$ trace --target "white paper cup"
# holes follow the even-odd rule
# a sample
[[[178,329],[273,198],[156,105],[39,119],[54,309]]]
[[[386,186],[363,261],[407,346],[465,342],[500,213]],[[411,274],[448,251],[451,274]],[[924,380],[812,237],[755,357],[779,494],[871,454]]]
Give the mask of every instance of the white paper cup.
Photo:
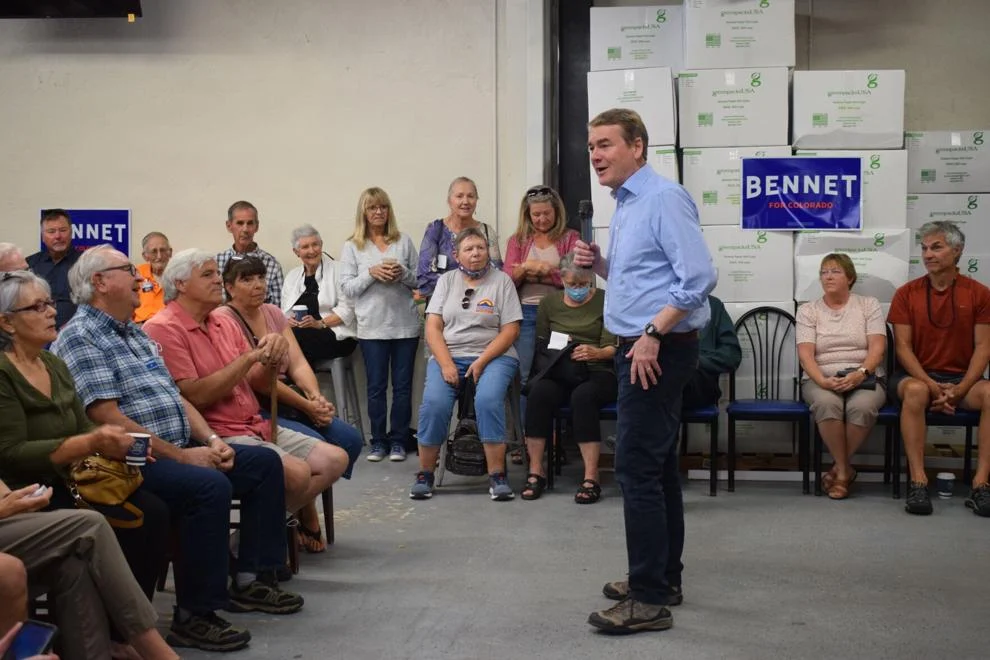
[[[141,467],[146,465],[151,442],[149,434],[139,433],[128,433],[134,440],[125,457],[125,463],[129,465]]]

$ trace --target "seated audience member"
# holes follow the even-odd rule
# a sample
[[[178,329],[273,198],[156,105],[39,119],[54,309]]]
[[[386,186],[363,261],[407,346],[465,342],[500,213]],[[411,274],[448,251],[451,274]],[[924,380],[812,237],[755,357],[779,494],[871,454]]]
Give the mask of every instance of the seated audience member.
[[[0,560],[1,636],[14,624],[27,618],[27,581],[44,586],[53,605],[54,622],[59,628],[58,642],[63,660],[104,660],[115,657],[137,657],[147,660],[171,660],[179,658],[154,627],[158,616],[131,573],[110,526],[103,517],[94,511],[70,509],[42,512],[50,503],[52,489],[48,488],[39,496],[34,496],[40,485],[36,483],[12,491],[0,480],[0,553]],[[131,648],[114,645],[109,637],[109,620],[119,630]]]
[[[335,417],[335,408],[321,394],[316,376],[302,353],[291,328],[278,307],[262,302],[266,288],[264,263],[253,257],[230,260],[223,274],[224,285],[228,298],[228,305],[217,308],[215,314],[227,316],[241,330],[252,347],[257,346],[257,338],[270,333],[281,333],[288,342],[288,358],[279,363],[278,399],[279,425],[310,435],[315,431],[326,441],[345,450],[349,458],[347,469],[342,476],[349,479],[354,463],[360,455],[363,443],[360,432],[352,426]],[[320,534],[319,516],[314,503],[310,501],[300,512],[298,529],[303,547],[310,552],[321,552],[327,548]],[[269,382],[257,391],[263,408],[266,399],[271,397]]]
[[[822,438],[833,457],[833,466],[822,478],[822,488],[831,499],[845,499],[856,473],[851,464],[851,458],[869,434],[886,399],[883,361],[886,348],[886,327],[877,298],[851,293],[858,276],[853,263],[847,254],[833,253],[823,257],[820,268],[820,281],[824,294],[822,298],[801,305],[796,316],[796,338],[799,360],[805,376],[801,384],[802,398],[809,404]]]
[[[564,288],[562,293],[548,293],[542,300],[537,311],[535,337],[539,359],[535,359],[532,373],[525,417],[527,452],[529,456],[530,472],[521,494],[522,499],[533,500],[540,497],[546,485],[543,456],[547,439],[552,438],[554,413],[564,403],[572,410],[575,435],[584,463],[584,478],[575,496],[575,501],[580,504],[596,503],[601,497],[598,470],[601,441],[599,411],[603,406],[616,400],[618,387],[612,361],[616,351],[615,337],[604,328],[604,292],[594,287],[594,273],[589,269],[574,266],[574,253],[569,253],[559,262],[559,274]],[[552,332],[566,335],[577,346],[544,375],[540,376],[551,354],[546,351]]]
[[[56,329],[60,329],[71,317],[75,311],[75,306],[71,301],[71,294],[68,283],[68,272],[80,254],[72,244],[72,224],[68,213],[60,208],[43,211],[41,221],[41,239],[46,249],[30,255],[26,260],[30,270],[48,282],[52,297],[56,304]]]
[[[0,244],[0,272],[7,272],[19,270],[28,270],[28,265],[20,249],[15,244],[4,242]]]
[[[142,255],[146,262],[137,267],[138,272],[142,279],[139,291],[139,306],[133,311],[133,322],[142,323],[148,320],[164,306],[164,295],[163,290],[158,280],[172,255],[172,249],[166,236],[159,232],[151,232],[142,239]]]
[[[292,249],[302,264],[287,273],[283,287],[281,309],[285,314],[303,354],[311,364],[316,361],[349,356],[356,349],[354,309],[349,300],[340,294],[334,260],[323,252],[323,241],[317,230],[312,225],[306,224],[292,230]],[[295,306],[306,306],[306,311],[301,320],[297,320],[292,310]]]
[[[717,404],[722,394],[719,384],[720,375],[731,372],[738,367],[741,361],[741,350],[733,323],[722,302],[719,298],[709,295],[708,299],[711,316],[709,323],[701,332],[699,338],[699,366],[684,388],[682,408],[686,409],[699,408]]]
[[[288,428],[278,427],[276,437],[271,437],[271,425],[261,416],[259,403],[252,389],[252,382],[264,384],[288,351],[287,340],[277,332],[261,336],[255,348],[250,346],[239,326],[224,315],[212,312],[222,303],[222,281],[214,256],[202,250],[188,249],[175,255],[162,275],[166,307],[144,325],[144,331],[161,346],[161,355],[182,396],[198,409],[211,428],[231,445],[261,445],[278,453],[282,461],[285,480],[286,509],[294,513],[336,481],[347,468],[347,454],[341,449]]]
[[[95,426],[87,417],[65,363],[43,348],[56,339],[54,305],[47,282],[30,272],[17,271],[0,275],[0,477],[15,490],[37,482],[53,486],[52,507],[73,509],[76,503],[65,482],[70,464],[96,453],[122,461],[134,440],[117,425]],[[167,546],[169,512],[164,502],[143,485],[136,489],[122,506],[89,505],[114,522],[114,532],[135,578],[150,602]]]
[[[952,415],[958,407],[981,412],[978,436],[978,464],[965,505],[981,516],[990,517],[990,384],[983,375],[990,360],[990,288],[960,273],[957,265],[965,246],[965,237],[953,222],[928,222],[919,229],[923,262],[928,273],[898,288],[888,314],[888,322],[893,325],[898,369],[893,375],[888,389],[901,403],[900,426],[910,479],[905,508],[908,513],[926,515],[933,512],[924,467],[924,448],[926,436],[926,411]]]
[[[280,461],[273,453],[259,447],[230,447],[219,438],[194,408],[183,399],[148,337],[130,320],[138,301],[138,289],[142,279],[125,255],[105,244],[85,251],[69,274],[77,311],[53,345],[52,351],[66,362],[89,418],[96,423],[115,424],[132,433],[150,433],[155,461],[143,467],[144,487],[167,503],[179,532],[176,562],[176,609],[169,641],[174,645],[216,651],[241,649],[251,639],[247,631],[235,629],[213,612],[220,609],[286,614],[301,609],[302,598],[279,589],[274,576],[276,567],[284,564],[284,485]],[[243,525],[241,529],[236,578],[228,593],[228,527],[231,497],[241,500]]]
[[[479,438],[484,445],[492,499],[498,501],[511,500],[514,496],[505,474],[505,396],[518,368],[518,360],[513,344],[518,336],[522,312],[512,279],[491,263],[485,234],[475,226],[460,231],[453,244],[460,269],[443,274],[437,284],[427,310],[426,338],[432,353],[427,365],[426,381],[419,416],[419,456],[420,468],[410,492],[412,499],[427,499],[433,496],[434,472],[442,443],[446,440],[455,399],[463,381],[470,379],[476,384],[475,408]]]
[[[281,302],[283,279],[283,272],[281,266],[274,256],[260,248],[253,239],[260,226],[257,208],[249,202],[241,200],[228,207],[226,227],[235,240],[231,247],[215,256],[220,273],[234,255],[258,257],[265,264],[267,275],[267,289],[265,302],[279,306]]]

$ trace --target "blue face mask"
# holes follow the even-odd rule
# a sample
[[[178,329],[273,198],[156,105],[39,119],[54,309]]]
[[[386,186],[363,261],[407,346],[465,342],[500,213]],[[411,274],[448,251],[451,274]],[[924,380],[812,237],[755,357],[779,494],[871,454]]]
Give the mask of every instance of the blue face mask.
[[[458,264],[458,269],[469,277],[473,279],[479,279],[483,277],[488,271],[490,267],[491,262],[489,261],[482,269],[476,270],[467,269],[464,265]]]
[[[590,294],[591,288],[589,285],[581,287],[564,287],[565,294],[573,301],[579,303],[585,301]]]

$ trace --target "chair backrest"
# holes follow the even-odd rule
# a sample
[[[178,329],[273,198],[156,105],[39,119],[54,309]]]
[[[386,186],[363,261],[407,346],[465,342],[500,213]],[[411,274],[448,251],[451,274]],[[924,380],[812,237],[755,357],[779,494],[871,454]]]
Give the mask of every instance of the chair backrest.
[[[791,314],[779,308],[764,306],[752,310],[743,315],[734,326],[743,357],[738,368],[730,373],[729,386],[730,400],[746,398],[795,400],[798,394],[799,366],[797,355],[795,320]]]

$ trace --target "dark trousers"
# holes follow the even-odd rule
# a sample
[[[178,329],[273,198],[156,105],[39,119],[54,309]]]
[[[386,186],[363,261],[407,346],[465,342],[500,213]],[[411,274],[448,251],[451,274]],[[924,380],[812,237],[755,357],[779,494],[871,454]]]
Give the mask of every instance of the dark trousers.
[[[178,559],[174,564],[177,605],[194,613],[203,613],[224,608],[228,605],[227,581],[229,564],[228,543],[231,498],[241,499],[241,528],[237,570],[247,572],[271,569],[284,564],[286,553],[284,528],[285,520],[284,481],[282,464],[277,454],[263,447],[231,445],[235,452],[234,468],[229,472],[182,464],[162,457],[142,468],[145,488],[167,503],[178,531]]]
[[[567,401],[572,414],[575,440],[579,442],[601,442],[599,410],[605,405],[616,401],[617,387],[615,374],[610,371],[590,371],[588,379],[571,390],[548,377],[542,378],[530,384],[525,419],[525,433],[527,437],[547,439],[552,436],[554,412]]]
[[[352,338],[337,339],[335,335],[329,330],[314,328],[293,328],[293,333],[305,358],[310,362],[333,359],[350,355],[357,346],[357,341]]]
[[[659,363],[662,373],[657,384],[646,390],[630,383],[631,359],[624,357],[632,345],[619,346],[615,359],[619,391],[617,403],[617,442],[615,456],[616,479],[622,491],[631,595],[640,601],[652,604],[667,604],[669,586],[680,586],[683,567],[681,560],[684,542],[684,512],[678,461],[678,442],[683,389],[698,363],[698,344],[696,340],[666,342],[660,349]]]
[[[367,383],[368,414],[372,433],[372,444],[397,444],[404,445],[409,435],[409,429],[412,413],[412,384],[416,358],[418,354],[419,337],[384,340],[359,340],[366,369]],[[390,372],[392,384],[392,399],[391,414],[389,417],[387,397]]]
[[[694,409],[716,404],[721,396],[721,391],[718,385],[718,377],[707,374],[699,370],[695,370],[686,384],[683,393],[683,400],[682,404],[684,409]]]

